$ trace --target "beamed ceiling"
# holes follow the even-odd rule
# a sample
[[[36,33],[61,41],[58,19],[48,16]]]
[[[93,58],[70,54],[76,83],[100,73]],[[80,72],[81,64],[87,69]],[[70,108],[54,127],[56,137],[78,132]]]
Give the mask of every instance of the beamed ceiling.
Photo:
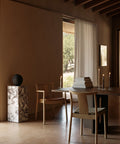
[[[114,16],[120,14],[120,0],[63,0],[67,3],[71,3],[69,2],[73,3],[74,6],[82,6],[86,9],[92,9],[92,11],[97,12],[102,15],[102,14],[106,14],[108,16]]]

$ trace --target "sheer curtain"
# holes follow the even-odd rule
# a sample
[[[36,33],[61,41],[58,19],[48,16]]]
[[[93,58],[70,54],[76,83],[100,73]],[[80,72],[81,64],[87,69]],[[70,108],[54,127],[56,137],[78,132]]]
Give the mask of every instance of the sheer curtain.
[[[75,78],[80,77],[90,77],[93,82],[93,85],[96,86],[97,86],[97,66],[96,49],[96,25],[93,23],[81,20],[80,19],[76,19],[75,22],[75,68],[74,75],[75,73]]]

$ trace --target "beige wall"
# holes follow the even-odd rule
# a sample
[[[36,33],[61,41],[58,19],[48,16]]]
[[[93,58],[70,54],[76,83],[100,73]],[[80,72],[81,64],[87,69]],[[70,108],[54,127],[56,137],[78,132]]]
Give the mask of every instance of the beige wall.
[[[34,112],[35,93],[34,86],[37,81],[43,83],[52,81],[57,82],[58,80],[58,76],[61,75],[61,43],[62,45],[61,38],[61,21],[59,18],[59,14],[48,12],[34,8],[13,3],[9,1],[3,0],[1,4],[2,5],[1,16],[1,30],[0,53],[0,67],[1,71],[0,73],[1,77],[0,90],[0,109],[1,113],[0,117],[2,121],[6,119],[6,87],[8,83],[10,83],[11,76],[14,74],[19,73],[23,76],[24,80],[23,84],[28,87],[29,91],[29,96],[32,108],[32,112]]]
[[[72,4],[67,5],[62,3],[64,2],[60,0],[52,0],[52,2],[48,1],[34,1],[34,4],[40,7],[48,8],[55,12],[53,12],[17,3],[7,0],[1,0],[0,21],[0,120],[5,120],[7,112],[7,91],[6,89],[8,84],[11,84],[11,75],[18,73],[22,75],[24,79],[23,84],[28,87],[29,92],[29,96],[31,108],[30,112],[33,113],[35,106],[35,96],[34,85],[37,81],[43,83],[52,81],[59,84],[59,76],[62,72],[62,19],[63,13],[69,15],[79,18],[86,19],[92,21],[97,24],[98,40],[98,44],[108,44],[108,61],[110,56],[109,50],[111,49],[111,22],[109,18],[95,14],[90,10],[86,11],[79,7],[73,8]],[[108,73],[110,68],[109,66],[102,71]],[[28,2],[28,0],[25,1]],[[58,1],[58,3],[55,2]]]

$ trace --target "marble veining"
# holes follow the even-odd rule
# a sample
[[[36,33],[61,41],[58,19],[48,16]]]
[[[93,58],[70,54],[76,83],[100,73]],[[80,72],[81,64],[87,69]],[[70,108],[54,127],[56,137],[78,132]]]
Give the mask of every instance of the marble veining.
[[[21,86],[8,86],[8,121],[13,122],[18,122],[27,121],[28,119],[28,97],[26,93],[25,87]]]

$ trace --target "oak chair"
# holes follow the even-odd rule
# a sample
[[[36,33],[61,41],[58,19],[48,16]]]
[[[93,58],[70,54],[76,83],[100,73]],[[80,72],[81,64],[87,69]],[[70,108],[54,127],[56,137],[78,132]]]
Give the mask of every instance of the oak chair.
[[[102,115],[103,115],[104,119],[104,138],[107,138],[106,127],[106,109],[104,108],[97,108],[97,104],[96,93],[94,92],[74,92],[70,91],[71,107],[70,125],[69,130],[69,136],[68,143],[70,143],[71,131],[72,121],[72,117],[80,118],[81,119],[80,122],[80,134],[82,137],[83,133],[83,119],[90,119],[95,120],[95,144],[99,143],[98,142],[97,127],[97,118]],[[87,99],[87,95],[94,95],[95,107],[93,108],[89,108],[88,105]],[[72,96],[74,95],[72,94],[77,95],[78,99],[78,108],[76,108],[76,109],[73,113],[73,101]]]
[[[64,98],[60,96],[58,98],[57,93],[53,92],[50,91],[53,89],[55,89],[54,84],[55,83],[50,83],[48,84],[36,84],[36,97],[37,95],[36,102],[36,107],[35,116],[35,120],[37,120],[38,109],[38,105],[39,103],[43,104],[43,124],[45,124],[45,105],[48,104],[63,104],[64,102],[65,106],[66,118],[66,123],[67,121],[67,104],[66,97]]]

